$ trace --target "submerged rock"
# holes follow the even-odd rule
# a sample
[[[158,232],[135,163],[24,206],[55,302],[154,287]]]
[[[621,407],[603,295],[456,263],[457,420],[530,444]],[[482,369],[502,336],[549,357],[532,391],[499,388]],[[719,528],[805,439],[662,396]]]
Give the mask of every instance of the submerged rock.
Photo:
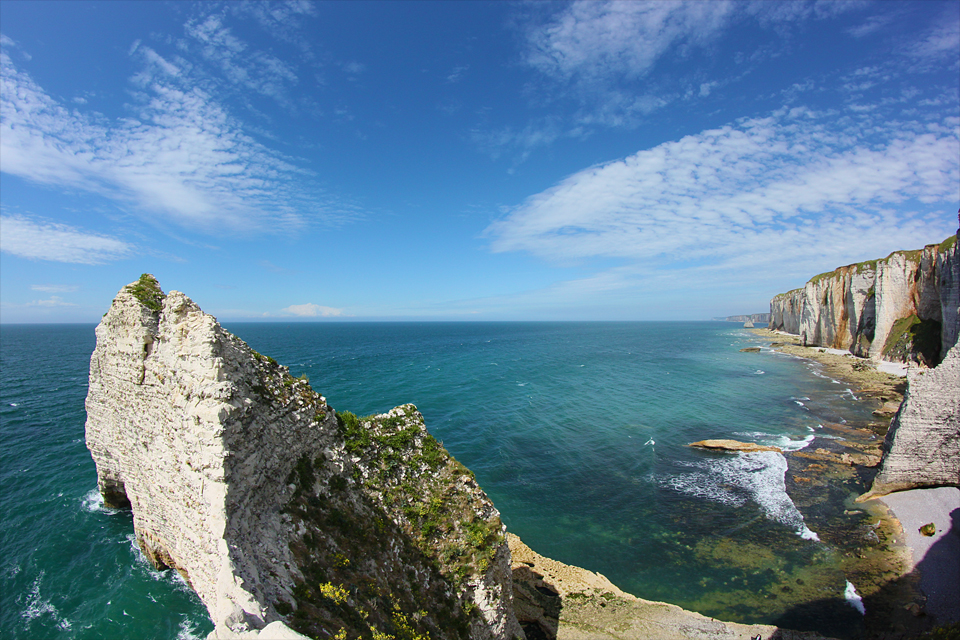
[[[706,638],[742,639],[759,637],[764,639],[799,640],[820,640],[824,637],[815,632],[796,632],[769,625],[752,625],[724,622],[685,610],[675,605],[644,600],[622,591],[602,575],[542,556],[531,549],[516,536],[507,533],[513,560],[514,599],[518,616],[529,637],[565,640],[603,640],[615,638],[623,640],[690,640]]]

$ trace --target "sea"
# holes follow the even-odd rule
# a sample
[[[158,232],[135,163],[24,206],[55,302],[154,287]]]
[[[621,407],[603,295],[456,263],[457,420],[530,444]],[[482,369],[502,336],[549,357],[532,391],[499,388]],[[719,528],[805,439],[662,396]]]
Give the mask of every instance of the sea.
[[[776,352],[759,335],[728,322],[573,322],[224,323],[254,349],[305,375],[333,408],[367,416],[413,402],[424,416],[428,428],[458,460],[470,468],[499,510],[506,526],[540,554],[603,574],[623,590],[645,599],[668,602],[723,620],[774,624],[854,639],[862,632],[863,605],[850,574],[843,534],[867,527],[870,515],[852,508],[852,498],[865,490],[867,479],[855,474],[817,488],[793,480],[791,456],[847,438],[835,426],[868,424],[874,406],[811,362]],[[2,325],[0,333],[0,633],[3,638],[203,639],[213,628],[202,603],[174,571],[154,571],[136,547],[130,512],[106,509],[96,489],[96,471],[84,440],[88,366],[95,343],[94,325]],[[784,453],[726,454],[690,448],[691,441],[730,438],[781,447]]]

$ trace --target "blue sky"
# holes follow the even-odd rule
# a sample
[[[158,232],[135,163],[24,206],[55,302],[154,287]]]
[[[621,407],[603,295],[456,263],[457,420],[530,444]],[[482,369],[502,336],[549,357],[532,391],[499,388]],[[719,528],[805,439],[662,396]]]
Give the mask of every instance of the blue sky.
[[[166,290],[182,290],[221,320],[297,319],[578,320],[698,319],[766,310],[770,297],[834,267],[940,241],[956,231],[960,194],[960,2],[945,2],[466,2],[0,2],[2,45],[0,109],[0,322],[94,322],[121,286],[150,271]]]

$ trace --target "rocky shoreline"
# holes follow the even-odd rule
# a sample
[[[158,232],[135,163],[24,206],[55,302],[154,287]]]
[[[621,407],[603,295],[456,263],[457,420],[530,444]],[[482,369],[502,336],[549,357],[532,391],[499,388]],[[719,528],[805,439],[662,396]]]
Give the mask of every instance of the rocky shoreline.
[[[819,633],[787,633],[776,626],[724,623],[668,604],[643,601],[621,591],[602,576],[541,557],[504,531],[498,512],[471,475],[430,436],[416,407],[407,404],[382,415],[359,418],[348,412],[335,412],[306,380],[234,337],[181,292],[164,293],[153,276],[146,274],[120,291],[97,329],[97,345],[91,360],[86,441],[97,467],[99,489],[107,505],[132,509],[137,543],[154,567],[176,569],[203,600],[216,627],[209,638],[336,637],[515,639],[527,632],[528,638],[820,638]]]
[[[859,504],[847,498],[843,513],[851,517],[851,523],[866,520],[867,524],[830,526],[825,521],[814,525],[823,538],[844,549],[838,562],[862,596],[867,613],[864,620],[866,637],[887,640],[914,638],[933,627],[934,621],[927,613],[927,596],[921,588],[921,577],[908,530],[916,516],[905,527],[892,505],[914,504],[924,489],[896,493],[891,500],[870,500]],[[801,346],[799,337],[767,329],[751,329],[751,333],[769,342],[769,349],[817,362],[826,374],[849,384],[858,396],[874,404],[874,420],[862,425],[823,424],[831,439],[819,441],[815,446],[788,454],[788,489],[801,511],[811,505],[815,495],[830,491],[831,486],[853,483],[869,488],[882,458],[881,439],[885,436],[900,405],[907,387],[906,378],[879,370],[875,361],[814,346]],[[951,569],[928,565],[925,570],[951,582],[940,574]],[[935,623],[950,622],[940,617]]]

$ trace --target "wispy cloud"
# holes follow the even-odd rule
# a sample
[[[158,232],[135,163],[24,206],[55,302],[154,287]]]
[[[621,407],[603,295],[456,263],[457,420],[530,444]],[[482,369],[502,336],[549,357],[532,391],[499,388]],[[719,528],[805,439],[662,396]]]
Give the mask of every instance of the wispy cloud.
[[[29,75],[19,69],[5,52],[0,57],[2,92],[0,96],[0,152],[3,158],[2,171],[40,183],[83,190],[106,196],[153,218],[159,217],[189,228],[211,232],[263,230],[281,232],[307,224],[303,210],[317,211],[309,220],[332,223],[348,219],[351,215],[310,187],[310,176],[288,159],[250,138],[224,107],[207,92],[180,79],[180,68],[141,44],[134,53],[144,60],[143,70],[137,76],[139,107],[135,117],[113,120],[65,106],[47,94]]]
[[[930,241],[929,221],[920,214],[894,214],[891,208],[909,201],[956,206],[956,186],[960,180],[960,120],[953,118],[941,123],[897,122],[885,125],[868,113],[859,119],[827,117],[804,108],[783,109],[764,118],[748,119],[639,152],[624,159],[591,167],[528,199],[486,230],[494,251],[524,251],[554,262],[568,263],[596,259],[618,259],[626,265],[603,275],[606,287],[625,282],[630,274],[637,277],[672,271],[732,271],[746,268],[773,269],[792,259],[807,265],[828,255],[841,261],[866,247],[907,246]],[[860,132],[872,131],[868,140]]]
[[[957,66],[957,53],[960,49],[960,20],[956,19],[955,6],[951,12],[944,12],[948,17],[928,32],[924,38],[906,49],[906,53],[912,57],[933,62],[947,62]]]
[[[115,238],[88,232],[63,224],[36,220],[20,215],[5,215],[0,218],[0,249],[10,254],[25,258],[71,263],[94,265],[128,257],[135,251],[133,246]],[[35,290],[52,291],[51,289],[36,289],[38,285],[34,285]]]
[[[707,42],[721,31],[734,14],[736,5],[728,1],[686,3],[682,2],[611,2],[577,1],[557,14],[549,21],[530,30],[526,62],[549,76],[592,82],[613,77],[634,78],[645,75],[666,52],[682,41],[696,46]]]
[[[509,152],[522,163],[534,147],[548,145],[560,137],[581,137],[596,128],[635,128],[655,113],[675,105],[710,99],[715,93],[749,75],[759,60],[779,54],[779,48],[760,43],[754,51],[740,51],[736,70],[726,77],[706,77],[696,64],[688,75],[658,74],[661,66],[703,54],[705,63],[719,42],[735,27],[751,22],[786,37],[803,21],[827,19],[865,6],[863,2],[782,1],[778,2],[719,0],[709,2],[590,0],[580,0],[567,4],[533,4],[532,17],[522,22],[525,47],[522,54],[523,63],[540,73],[530,93],[538,103],[575,103],[563,122],[553,122],[549,129],[532,122],[525,127],[483,127],[473,133],[473,140],[492,155]]]
[[[448,83],[456,83],[462,78],[464,73],[469,69],[469,65],[465,65],[461,66],[457,66],[447,75],[446,79]]]
[[[33,301],[27,304],[27,306],[48,307],[75,307],[80,306],[74,303],[65,302],[58,296],[51,296],[49,299]]]
[[[292,305],[281,310],[282,312],[301,317],[338,317],[344,315],[342,309],[323,306],[311,303],[306,304]]]
[[[216,66],[228,81],[243,88],[272,98],[286,106],[290,106],[289,92],[298,82],[298,76],[294,68],[274,55],[266,52],[253,49],[233,34],[232,30],[224,24],[222,15],[209,15],[201,20],[190,21],[185,26],[185,33],[199,45],[199,50],[204,59]]]
[[[31,285],[31,290],[49,293],[67,293],[79,291],[78,285],[63,285],[45,284],[43,285]]]
[[[856,38],[862,38],[873,34],[883,30],[894,21],[896,16],[892,13],[884,14],[870,16],[857,26],[848,29],[848,33]]]

